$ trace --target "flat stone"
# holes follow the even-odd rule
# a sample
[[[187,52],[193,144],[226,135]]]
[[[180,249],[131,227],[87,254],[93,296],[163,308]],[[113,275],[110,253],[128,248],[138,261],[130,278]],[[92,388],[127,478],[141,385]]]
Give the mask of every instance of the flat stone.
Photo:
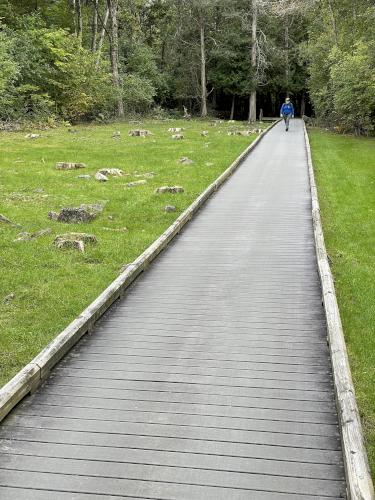
[[[98,171],[95,175],[95,179],[100,182],[105,182],[109,180],[107,176],[99,172]]]
[[[14,239],[14,242],[29,241],[32,239],[31,234],[32,233],[26,232],[20,232],[16,239]]]
[[[81,205],[80,207],[66,208],[62,208],[59,213],[53,212],[48,212],[48,217],[53,220],[60,222],[69,223],[83,223],[90,222],[96,218],[99,212],[95,205]]]
[[[179,133],[183,131],[184,130],[186,129],[182,128],[176,127],[172,127],[168,129],[168,132],[175,133]]]
[[[40,134],[30,133],[28,134],[27,135],[26,133],[25,138],[30,139],[36,139],[41,137],[41,135]]]
[[[103,175],[106,176],[111,176],[120,177],[124,176],[124,172],[120,169],[116,168],[103,168],[98,171],[98,173]]]
[[[3,304],[8,304],[14,300],[15,298],[15,293],[11,293],[6,296],[5,296],[3,300]]]
[[[0,214],[0,223],[5,224],[7,224],[13,227],[21,227],[20,225],[15,223],[6,217],[4,215]]]
[[[187,157],[183,157],[181,158],[180,158],[179,162],[183,164],[190,165],[188,164],[192,164],[195,162]]]
[[[85,233],[67,233],[63,234],[57,236],[54,241],[54,245],[60,249],[74,249],[84,253],[85,249],[85,244],[89,243],[90,244],[97,244],[97,239],[94,235]]]
[[[174,212],[176,211],[176,207],[172,205],[167,205],[164,207],[164,211],[167,212]]]
[[[172,134],[172,139],[176,140],[180,140],[184,139],[184,135],[182,134],[174,134],[173,136]]]
[[[135,137],[136,136],[142,137],[146,137],[153,134],[148,130],[142,130],[136,129],[138,130],[133,130],[129,131],[128,135],[131,136]]]
[[[130,182],[126,184],[126,187],[135,187],[137,186],[146,184],[148,182],[144,179],[141,179],[141,180]]]
[[[38,238],[52,233],[52,232],[51,228],[46,228],[37,231],[31,234],[31,239],[36,239]]]
[[[170,193],[174,194],[178,193],[182,193],[184,192],[184,188],[180,186],[161,186],[155,190],[155,193]]]
[[[202,131],[201,134],[201,136],[206,137],[210,134],[209,133],[208,131]]]
[[[90,179],[91,177],[91,175],[89,174],[85,174],[77,176],[78,179]]]
[[[118,139],[121,137],[121,132],[119,131],[114,131],[112,135],[113,138]]]
[[[82,163],[66,162],[60,162],[56,163],[56,169],[61,170],[72,170],[84,168],[86,167],[86,164]]]

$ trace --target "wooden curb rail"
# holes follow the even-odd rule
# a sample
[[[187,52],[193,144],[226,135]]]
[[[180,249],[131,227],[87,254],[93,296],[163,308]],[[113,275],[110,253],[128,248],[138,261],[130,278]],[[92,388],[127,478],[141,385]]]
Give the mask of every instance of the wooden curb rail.
[[[312,201],[312,214],[317,258],[327,324],[327,331],[333,374],[336,403],[339,420],[347,487],[347,499],[352,500],[375,500],[375,495],[365,448],[362,428],[355,396],[341,320],[335,290],[333,277],[331,271],[326,250],[321,220],[319,203],[313,168],[309,138],[306,127],[304,127]]]
[[[230,166],[188,207],[162,235],[156,240],[122,273],[74,320],[28,364],[5,385],[0,391],[0,422],[24,397],[33,392],[46,378],[51,370],[80,339],[84,335],[92,330],[96,322],[125,291],[137,277],[157,256],[179,232],[208,199],[235,171],[244,159],[256,146],[261,140],[264,135],[276,125],[277,120],[260,134]]]

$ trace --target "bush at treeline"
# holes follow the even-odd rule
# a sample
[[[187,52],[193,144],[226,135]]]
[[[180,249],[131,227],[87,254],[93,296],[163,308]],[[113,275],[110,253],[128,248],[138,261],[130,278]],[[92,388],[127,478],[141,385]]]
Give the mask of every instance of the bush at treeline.
[[[310,101],[317,121],[340,130],[367,133],[375,128],[375,6],[371,0],[5,0],[0,1],[0,121],[91,120],[100,117],[128,116],[135,113],[147,113],[156,106],[167,109],[187,107],[189,111],[203,116],[220,108],[226,107],[227,116],[232,118],[250,104],[248,118],[255,118],[255,103],[266,106],[269,113],[276,114],[281,100],[288,94],[297,104],[298,111],[304,112],[306,103]]]

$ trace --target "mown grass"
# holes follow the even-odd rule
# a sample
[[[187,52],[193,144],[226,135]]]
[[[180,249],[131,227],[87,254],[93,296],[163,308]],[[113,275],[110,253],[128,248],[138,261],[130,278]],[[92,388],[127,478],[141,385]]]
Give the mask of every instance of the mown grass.
[[[324,131],[310,130],[312,152],[317,181],[327,248],[331,260],[340,310],[358,402],[364,429],[370,464],[375,478],[375,139],[349,137],[335,135]]]
[[[0,169],[0,213],[22,226],[20,230],[0,222],[0,386],[8,380],[66,326],[118,275],[123,265],[132,261],[173,222],[176,217],[236,158],[255,137],[227,136],[228,129],[247,128],[244,124],[222,123],[215,127],[206,121],[150,121],[139,124],[126,123],[95,126],[78,126],[74,135],[64,128],[40,132],[43,136],[34,140],[24,138],[26,133],[0,133],[1,148]],[[105,203],[105,210],[96,220],[88,224],[64,224],[49,220],[47,214],[62,207],[71,207],[98,202]],[[87,246],[85,255],[73,250],[67,251],[58,250],[53,245],[55,235],[72,231],[93,233],[98,239],[97,246]],[[131,176],[110,179],[107,183],[76,178],[81,174],[92,174],[104,167],[120,168]],[[45,228],[51,228],[52,234],[28,242],[13,242],[21,231],[33,232]],[[58,161],[85,162],[88,168],[75,171],[59,171],[54,168]],[[186,191],[182,194],[155,195],[154,189],[163,185],[182,185]],[[127,189],[126,184],[149,172],[154,172],[155,178],[147,179],[147,184]],[[128,131],[134,128],[147,128],[154,134],[148,138],[128,137]],[[186,127],[182,141],[172,140],[168,127]],[[185,166],[177,161],[184,156],[191,158],[195,164]],[[166,213],[163,208],[168,204],[176,205],[177,212]],[[121,139],[112,139],[112,132],[121,131]],[[13,293],[15,298],[4,304],[4,298]],[[209,131],[209,137],[202,137],[200,132],[205,129]],[[112,231],[126,227],[128,232]]]

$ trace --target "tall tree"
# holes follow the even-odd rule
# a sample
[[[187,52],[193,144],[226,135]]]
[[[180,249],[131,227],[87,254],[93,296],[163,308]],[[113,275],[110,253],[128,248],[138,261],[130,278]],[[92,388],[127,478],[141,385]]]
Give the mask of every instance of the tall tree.
[[[124,108],[122,94],[122,88],[120,80],[119,69],[119,54],[118,31],[118,23],[117,19],[118,9],[118,0],[107,0],[107,6],[109,14],[110,26],[110,58],[112,73],[113,84],[117,92],[117,114],[120,118],[124,116]]]

